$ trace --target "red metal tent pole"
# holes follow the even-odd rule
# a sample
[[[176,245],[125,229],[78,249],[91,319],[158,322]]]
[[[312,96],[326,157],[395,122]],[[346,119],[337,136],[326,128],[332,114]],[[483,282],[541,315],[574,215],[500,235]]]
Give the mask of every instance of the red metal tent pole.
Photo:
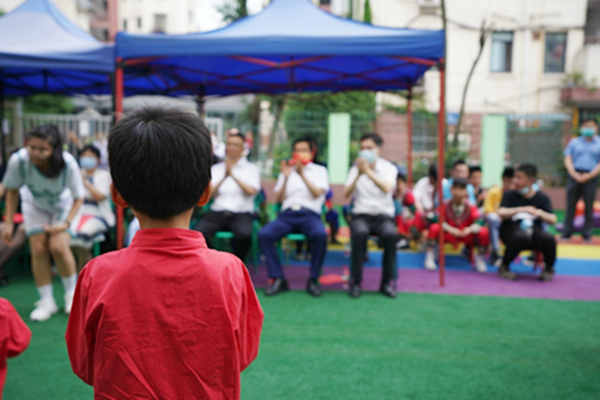
[[[412,156],[413,148],[413,132],[412,109],[412,88],[408,90],[407,101],[407,134],[408,138],[407,171],[407,180],[409,188],[412,188],[413,184],[413,160]]]
[[[437,184],[438,188],[439,214],[438,222],[440,226],[439,241],[439,269],[440,287],[444,287],[445,269],[444,242],[444,237],[445,233],[443,229],[445,217],[445,211],[443,187],[442,183],[445,173],[444,163],[445,143],[445,89],[445,63],[444,59],[441,59],[439,64],[440,78],[440,104],[438,118],[438,177]]]
[[[124,86],[123,65],[123,61],[121,57],[117,58],[115,76],[115,90],[114,94],[115,98],[115,122],[118,122],[122,115],[123,109]],[[117,228],[116,230],[117,240],[116,246],[118,251],[124,246],[124,209],[121,207],[117,207]]]

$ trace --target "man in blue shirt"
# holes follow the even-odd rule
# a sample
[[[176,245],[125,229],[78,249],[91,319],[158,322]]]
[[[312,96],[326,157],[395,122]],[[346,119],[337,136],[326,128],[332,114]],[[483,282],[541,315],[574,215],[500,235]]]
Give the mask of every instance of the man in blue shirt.
[[[450,178],[442,183],[443,186],[444,200],[448,200],[452,198],[451,189],[454,179],[460,179],[469,180],[470,171],[468,166],[465,160],[459,159],[454,162],[451,169],[450,174]],[[467,191],[469,203],[473,205],[477,205],[476,197],[475,193],[475,189],[472,184],[468,184]]]
[[[563,233],[563,239],[569,239],[573,232],[573,223],[577,202],[582,196],[585,204],[585,222],[582,233],[584,240],[588,242],[591,240],[593,225],[593,204],[597,187],[597,177],[600,172],[600,139],[597,135],[598,131],[598,123],[594,120],[588,120],[581,124],[580,130],[581,134],[580,136],[571,140],[566,148],[564,152],[564,164],[569,175],[567,183],[567,207]]]

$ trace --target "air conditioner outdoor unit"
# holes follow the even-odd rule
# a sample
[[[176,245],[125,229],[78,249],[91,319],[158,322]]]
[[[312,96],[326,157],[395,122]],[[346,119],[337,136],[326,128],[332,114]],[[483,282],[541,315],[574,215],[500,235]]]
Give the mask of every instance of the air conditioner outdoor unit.
[[[440,7],[441,3],[441,0],[417,0],[417,4],[422,8],[435,8]]]

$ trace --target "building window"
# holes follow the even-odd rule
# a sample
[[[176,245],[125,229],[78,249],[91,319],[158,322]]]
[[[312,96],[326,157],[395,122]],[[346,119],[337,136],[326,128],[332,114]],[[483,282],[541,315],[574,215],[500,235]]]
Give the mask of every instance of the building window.
[[[123,22],[123,30],[126,31],[127,31],[128,27],[128,23],[127,19],[124,19]]]
[[[546,33],[545,38],[544,72],[549,73],[562,73],[565,69],[565,58],[567,33]]]
[[[490,72],[511,72],[512,60],[513,38],[513,32],[492,32],[491,57]]]
[[[167,20],[167,16],[164,14],[155,14],[154,17],[154,32],[161,33],[162,33],[166,32]]]
[[[142,27],[142,19],[143,18],[139,17],[137,19],[137,26],[140,30]]]

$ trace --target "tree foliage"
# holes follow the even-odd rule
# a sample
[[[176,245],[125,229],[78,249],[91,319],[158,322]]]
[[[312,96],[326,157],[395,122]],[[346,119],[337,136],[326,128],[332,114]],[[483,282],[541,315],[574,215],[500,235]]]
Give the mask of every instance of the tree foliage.
[[[365,23],[372,24],[372,15],[370,3],[370,0],[366,0],[365,3],[364,7],[364,11],[363,22]]]
[[[23,109],[24,113],[29,114],[70,114],[73,112],[74,108],[72,101],[69,97],[51,94],[38,94],[24,98]]]
[[[225,3],[218,7],[217,6],[217,10],[222,16],[224,22],[230,23],[238,20],[249,15],[248,14],[246,0],[228,0]]]

